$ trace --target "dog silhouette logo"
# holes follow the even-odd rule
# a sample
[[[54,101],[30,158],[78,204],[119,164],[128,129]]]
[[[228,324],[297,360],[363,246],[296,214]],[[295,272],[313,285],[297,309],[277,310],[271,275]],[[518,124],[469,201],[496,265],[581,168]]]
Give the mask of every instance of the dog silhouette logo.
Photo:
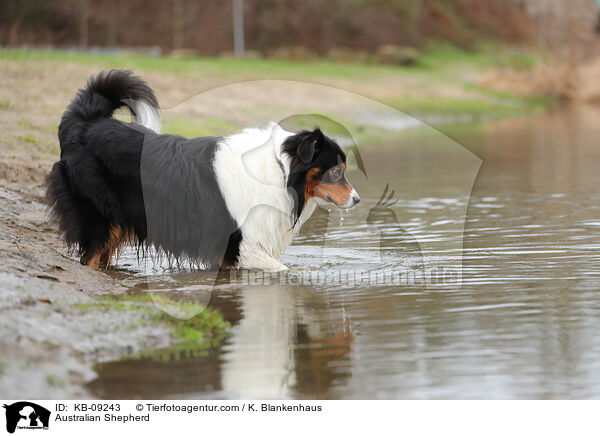
[[[383,263],[396,261],[395,257],[390,256],[390,250],[401,250],[407,259],[411,259],[411,264],[413,268],[424,269],[424,259],[420,245],[415,237],[400,225],[398,218],[392,207],[400,200],[395,197],[395,190],[389,191],[389,184],[386,184],[385,188],[377,204],[370,209],[366,221],[368,225],[376,229],[380,232],[380,252],[381,260]],[[390,245],[390,240],[396,240],[400,245]]]
[[[50,416],[51,412],[48,410],[34,403],[22,401],[23,402],[17,402],[10,405],[2,405],[6,410],[6,428],[9,433],[14,433],[16,429],[48,429]]]

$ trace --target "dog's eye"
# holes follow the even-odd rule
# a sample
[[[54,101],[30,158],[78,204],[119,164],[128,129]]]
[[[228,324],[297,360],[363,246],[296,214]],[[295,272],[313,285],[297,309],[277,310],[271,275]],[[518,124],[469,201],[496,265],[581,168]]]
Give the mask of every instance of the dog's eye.
[[[334,167],[329,171],[330,175],[330,179],[335,182],[336,181],[340,179],[342,175],[342,171],[340,167]]]

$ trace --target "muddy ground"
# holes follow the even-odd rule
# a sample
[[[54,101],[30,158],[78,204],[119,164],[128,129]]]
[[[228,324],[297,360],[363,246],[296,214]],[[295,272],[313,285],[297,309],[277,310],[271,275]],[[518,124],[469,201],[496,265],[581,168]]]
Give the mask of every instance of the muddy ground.
[[[61,66],[32,64],[9,61],[0,65],[0,397],[19,399],[89,397],[83,385],[95,376],[92,366],[94,362],[113,359],[136,350],[167,346],[173,340],[167,327],[150,320],[142,312],[81,307],[101,296],[123,293],[127,290],[114,278],[102,271],[95,271],[80,265],[75,256],[69,253],[48,219],[44,202],[44,178],[59,154],[56,130],[61,113],[77,88],[83,84],[95,67],[68,65]]]

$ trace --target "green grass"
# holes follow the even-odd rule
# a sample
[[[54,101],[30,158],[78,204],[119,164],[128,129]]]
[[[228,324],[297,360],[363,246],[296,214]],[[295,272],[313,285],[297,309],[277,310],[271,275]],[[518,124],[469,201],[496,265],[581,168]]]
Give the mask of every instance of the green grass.
[[[538,60],[538,56],[535,53],[521,50],[514,50],[494,42],[485,41],[480,43],[477,47],[471,50],[466,50],[450,44],[440,43],[430,43],[427,49],[422,53],[414,67],[424,69],[437,69],[446,67],[450,65],[469,65],[476,68],[482,69],[511,66],[525,68],[534,66]]]
[[[14,148],[15,143],[14,142],[12,135],[8,135],[6,134],[0,133],[0,144],[4,145],[11,149]]]
[[[506,95],[499,98],[490,93],[488,99],[465,99],[442,97],[409,97],[388,99],[385,103],[403,112],[416,117],[431,115],[452,116],[459,117],[463,115],[471,115],[475,117],[490,118],[496,118],[521,115],[527,113],[536,113],[544,110],[556,102],[551,98],[519,98]]]
[[[177,344],[187,346],[204,346],[222,338],[230,326],[217,310],[193,303],[170,300],[163,297],[151,297],[147,295],[125,295],[123,296],[108,296],[89,302],[74,304],[76,308],[86,311],[92,310],[101,311],[129,311],[134,312],[142,316],[143,320],[153,324],[159,324],[167,326]],[[177,310],[185,319],[180,319],[173,317],[157,308],[155,304],[166,305]]]
[[[34,134],[30,133],[26,133],[22,135],[18,135],[17,138],[19,141],[29,143],[38,146],[42,146],[44,142],[37,138]]]
[[[213,136],[235,133],[238,129],[234,126],[217,117],[205,117],[197,119],[180,115],[173,116],[167,113],[162,115],[164,116],[163,122],[162,131],[186,137]]]
[[[452,116],[472,115],[476,117],[493,118],[518,115],[543,109],[553,103],[552,99],[530,99],[484,89],[473,83],[472,75],[462,73],[466,71],[482,71],[497,67],[529,68],[537,62],[537,56],[527,52],[511,50],[504,46],[484,41],[477,49],[469,51],[447,44],[431,44],[420,56],[416,64],[409,66],[340,63],[322,59],[309,62],[290,61],[271,59],[201,58],[185,58],[153,57],[133,54],[113,55],[62,51],[18,50],[0,49],[0,61],[10,59],[25,62],[73,62],[103,69],[110,68],[123,68],[195,76],[200,76],[202,80],[213,80],[223,83],[243,80],[262,79],[278,79],[301,80],[332,83],[332,79],[345,79],[344,86],[352,89],[352,82],[359,84],[369,82],[383,86],[391,79],[411,78],[412,86],[422,86],[424,90],[430,85],[440,84],[467,91],[468,98],[435,97],[415,93],[410,97],[402,96],[403,90],[395,91],[390,88],[390,96],[383,102],[411,115]],[[165,114],[164,131],[188,137],[231,132],[236,128],[217,118],[206,118],[199,120]],[[423,85],[413,85],[421,81]],[[24,139],[35,140],[30,137]]]
[[[39,128],[44,132],[49,133],[55,135],[58,131],[59,123],[57,122],[51,122]]]
[[[23,128],[27,129],[31,129],[32,127],[32,126],[29,120],[25,119],[24,119],[17,121],[17,125]]]
[[[118,55],[84,53],[61,51],[20,50],[2,49],[0,53],[0,59],[27,61],[49,61],[72,62],[88,65],[97,65],[107,68],[116,68],[139,69],[180,74],[201,75],[205,78],[237,78],[241,77],[254,78],[290,79],[322,76],[331,77],[363,78],[374,73],[398,72],[401,67],[364,64],[352,64],[338,63],[325,60],[317,60],[310,62],[289,61],[270,59],[205,58],[182,58],[154,57],[130,54]]]
[[[168,325],[175,342],[171,347],[165,349],[151,350],[143,350],[133,355],[125,356],[125,360],[148,358],[161,361],[172,361],[187,357],[195,357],[207,355],[211,349],[218,345],[225,336],[231,324],[224,320],[218,311],[188,303],[176,303],[184,313],[197,314],[185,320],[180,320],[162,312],[155,316],[154,321]],[[172,308],[174,302],[168,301]],[[160,304],[166,304],[165,300]]]
[[[484,68],[505,65],[517,58],[517,63],[529,65],[535,62],[536,57],[531,54],[515,54],[501,46],[483,45],[479,50],[467,51],[451,45],[439,44],[432,44],[420,56],[417,63],[411,66],[382,65],[369,63],[360,64],[354,63],[343,63],[322,59],[307,62],[267,59],[221,58],[182,58],[156,57],[134,54],[123,54],[117,55],[59,51],[0,49],[0,59],[30,61],[49,61],[72,62],[90,65],[100,65],[106,68],[123,68],[199,75],[210,78],[262,78],[285,79],[325,77],[342,77],[352,79],[360,79],[380,74],[421,74],[428,70],[434,73],[441,68],[456,64],[467,64],[480,68]]]
[[[65,382],[54,375],[48,374],[46,377],[46,381],[49,386],[56,387],[61,387],[65,385]]]

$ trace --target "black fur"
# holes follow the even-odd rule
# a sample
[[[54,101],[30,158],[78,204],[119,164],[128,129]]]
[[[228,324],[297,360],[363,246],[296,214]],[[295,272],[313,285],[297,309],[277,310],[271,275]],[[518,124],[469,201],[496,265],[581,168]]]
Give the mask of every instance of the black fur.
[[[308,171],[315,168],[318,170],[317,175],[319,179],[323,177],[329,169],[341,163],[346,163],[346,155],[339,145],[332,139],[324,135],[318,127],[314,131],[303,130],[292,136],[288,137],[282,146],[282,151],[290,156],[291,160],[290,169],[290,174],[288,178],[287,187],[294,201],[296,221],[298,219],[306,203],[305,192],[306,175]]]
[[[140,169],[148,230],[147,242],[161,249],[176,258],[187,257],[213,267],[222,265],[233,266],[238,258],[241,239],[241,232],[228,210],[219,188],[213,168],[214,155],[220,137],[205,137],[190,139],[172,135],[158,135],[150,132],[145,135],[145,140]]]
[[[172,135],[159,135],[135,123],[126,123],[110,118],[114,110],[125,105],[124,101],[143,101],[158,109],[158,104],[153,92],[148,85],[129,71],[114,70],[91,78],[85,89],[80,90],[63,115],[59,129],[61,157],[47,177],[47,199],[60,230],[69,246],[78,248],[84,262],[108,244],[111,226],[118,226],[142,246],[152,246],[176,259],[192,259],[210,267],[235,264],[239,255],[239,246],[242,236],[237,224],[229,214],[215,178],[212,164],[218,137],[188,139]]]

